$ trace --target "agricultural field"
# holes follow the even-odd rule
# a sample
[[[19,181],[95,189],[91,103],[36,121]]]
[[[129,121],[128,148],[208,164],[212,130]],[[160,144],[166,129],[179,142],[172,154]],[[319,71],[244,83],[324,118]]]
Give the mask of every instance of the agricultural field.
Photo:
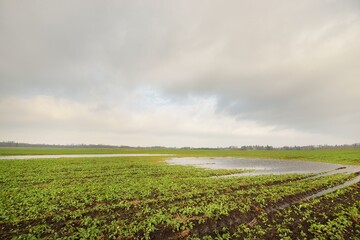
[[[304,200],[304,198],[320,191],[340,184],[354,178],[357,174],[338,174],[316,177],[302,174],[284,175],[272,175],[219,178],[223,176],[241,172],[244,170],[212,170],[186,166],[169,165],[165,163],[166,156],[150,157],[75,158],[20,160],[0,160],[0,239],[306,239],[359,239],[360,233],[360,182],[320,197]],[[359,150],[352,149],[345,152],[326,151],[314,153],[313,159],[321,161],[325,158],[330,162],[359,164]],[[174,153],[183,156],[238,156],[240,151],[203,151],[179,150]],[[44,149],[22,149],[17,152],[6,149],[1,149],[3,156],[7,152],[14,154],[33,154]],[[93,153],[97,150],[75,149],[61,149],[62,153]],[[132,150],[116,150],[106,149],[96,153],[128,153]],[[168,150],[145,150],[136,153],[172,153]],[[281,154],[271,151],[266,157],[260,150],[255,157],[264,157],[269,158],[269,154]],[[301,159],[310,153],[305,152],[291,159]],[[289,156],[291,151],[284,151],[281,156]],[[349,155],[348,159],[338,158]]]
[[[117,148],[50,148],[8,148],[0,148],[0,156],[13,155],[38,155],[73,154],[130,154],[134,153],[139,154],[174,154],[180,157],[236,157],[259,158],[294,160],[314,161],[353,165],[360,165],[360,148],[346,149],[326,149],[304,150],[248,150],[244,151],[240,150],[215,150],[187,149],[159,149]]]

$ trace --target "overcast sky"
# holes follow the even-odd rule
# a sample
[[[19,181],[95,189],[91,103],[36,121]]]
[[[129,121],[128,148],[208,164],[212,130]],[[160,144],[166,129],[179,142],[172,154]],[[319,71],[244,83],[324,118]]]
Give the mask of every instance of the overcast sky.
[[[0,0],[0,141],[61,144],[84,143],[144,146],[152,145],[207,147],[252,145],[256,144],[280,146],[287,145],[360,143],[360,0],[311,0],[293,1],[283,0],[213,1],[207,0],[155,1],[106,1],[74,0],[34,1]]]

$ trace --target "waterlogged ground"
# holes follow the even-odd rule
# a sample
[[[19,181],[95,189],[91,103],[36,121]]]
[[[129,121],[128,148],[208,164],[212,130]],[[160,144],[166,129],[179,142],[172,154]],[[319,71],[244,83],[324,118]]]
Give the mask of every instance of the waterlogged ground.
[[[235,174],[238,176],[253,175],[286,174],[308,174],[328,172],[333,174],[336,173],[351,173],[360,172],[360,166],[353,166],[320,162],[298,161],[294,160],[290,161],[286,160],[262,159],[250,158],[234,158],[230,157],[224,158],[215,157],[211,158],[207,157],[200,157],[196,158],[192,157],[186,157],[184,158],[172,158],[166,161],[168,164],[175,165],[189,165],[209,169],[240,169],[249,170],[249,172],[239,174]]]
[[[356,177],[357,173],[323,175],[315,177],[315,174],[294,174],[247,176],[224,178],[214,178],[220,176],[242,173],[240,169],[206,169],[189,166],[167,165],[163,156],[137,156],[139,157],[73,158],[20,160],[14,161],[0,160],[0,239],[165,239],[313,239],[357,239],[360,234],[360,184],[356,183],[323,196],[302,200],[309,196],[344,183]]]

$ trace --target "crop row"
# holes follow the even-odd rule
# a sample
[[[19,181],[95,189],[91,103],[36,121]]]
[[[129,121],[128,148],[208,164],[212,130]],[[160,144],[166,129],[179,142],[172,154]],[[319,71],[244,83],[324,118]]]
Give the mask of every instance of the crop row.
[[[247,239],[338,239],[359,239],[360,233],[360,182],[354,185],[323,196],[319,198],[303,201],[280,210],[268,213],[264,212],[258,215],[256,221],[256,225],[252,226],[245,224],[238,225],[235,232],[224,231],[220,234],[232,236],[232,238]],[[212,236],[217,235],[214,232]]]

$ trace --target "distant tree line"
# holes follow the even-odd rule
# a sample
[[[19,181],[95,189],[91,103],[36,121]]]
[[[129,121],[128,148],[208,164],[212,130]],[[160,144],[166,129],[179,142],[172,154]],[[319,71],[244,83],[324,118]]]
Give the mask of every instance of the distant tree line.
[[[199,150],[215,150],[219,149],[226,150],[306,150],[325,149],[329,149],[360,148],[360,143],[355,143],[353,144],[331,145],[318,145],[296,146],[291,146],[275,147],[268,145],[246,145],[238,147],[238,146],[221,147],[213,148],[205,148],[207,147],[202,148],[184,147],[178,149],[185,149],[192,150],[190,149]],[[13,141],[4,141],[0,143],[0,147],[30,147],[53,148],[122,148],[145,149],[177,149],[176,147],[172,147],[156,146],[145,147],[137,146],[138,147],[122,145],[119,146],[115,145],[93,144],[69,144],[65,145],[57,144],[39,144],[21,143]]]
[[[356,148],[360,148],[360,143],[355,143],[353,144],[331,145],[316,145],[296,146],[291,146],[275,147],[267,145],[266,146],[256,145],[243,146],[239,147],[233,146],[228,147],[228,149],[247,150],[306,150],[325,149],[333,149]]]
[[[95,144],[70,144],[66,145],[56,144],[38,144],[22,143],[11,141],[3,141],[5,142],[0,142],[0,147],[39,147],[58,148],[119,148],[123,147],[124,148],[128,148],[128,146],[115,146],[111,145]]]

